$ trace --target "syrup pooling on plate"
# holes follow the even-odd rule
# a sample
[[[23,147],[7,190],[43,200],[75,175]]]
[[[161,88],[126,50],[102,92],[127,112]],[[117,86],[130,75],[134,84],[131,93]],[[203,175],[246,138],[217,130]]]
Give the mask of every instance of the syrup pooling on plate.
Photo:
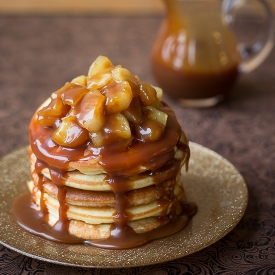
[[[84,170],[94,164],[106,174],[105,180],[114,194],[115,200],[115,209],[112,215],[113,222],[110,228],[110,234],[108,238],[87,240],[87,242],[99,246],[113,248],[128,248],[142,244],[150,240],[171,234],[183,228],[188,220],[187,216],[191,216],[196,211],[196,207],[184,207],[187,203],[181,201],[181,194],[175,194],[175,189],[180,190],[179,177],[182,165],[187,164],[190,154],[187,140],[171,109],[161,101],[160,91],[131,74],[127,69],[112,64],[108,58],[99,56],[91,66],[87,76],[81,76],[76,78],[51,95],[50,99],[42,105],[32,118],[29,129],[30,143],[30,158],[34,163],[32,177],[34,185],[31,189],[33,204],[37,205],[40,219],[45,225],[44,231],[49,231],[42,236],[59,241],[71,242],[69,236],[71,217],[71,210],[66,197],[67,189],[68,171],[80,168]],[[147,232],[142,234],[137,233],[129,224],[138,219],[138,207],[132,207],[127,198],[128,192],[133,189],[131,177],[150,177],[159,195],[155,202],[157,211],[154,217],[158,225]],[[45,193],[45,184],[50,180],[57,188],[58,213],[57,221],[50,228],[51,206]],[[19,209],[22,202],[17,201],[14,211],[21,226],[34,232],[33,225],[35,217],[22,221]],[[50,177],[45,177],[44,169],[48,169]],[[142,219],[150,218],[150,214],[146,215],[144,211]],[[76,241],[72,235],[72,242]],[[86,241],[79,239],[80,242]]]

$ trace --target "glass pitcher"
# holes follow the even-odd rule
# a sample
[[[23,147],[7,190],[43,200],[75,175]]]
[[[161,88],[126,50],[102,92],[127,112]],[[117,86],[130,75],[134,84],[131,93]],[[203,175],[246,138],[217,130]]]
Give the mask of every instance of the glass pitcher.
[[[152,47],[152,71],[159,85],[165,93],[178,101],[184,106],[197,107],[208,107],[213,106],[227,97],[239,73],[249,73],[262,63],[269,54],[273,47],[274,25],[271,8],[265,0],[168,0],[164,0],[167,12],[159,33]],[[237,33],[239,28],[234,28],[234,21],[241,22],[253,22],[248,24],[248,28],[252,29],[254,36],[253,41],[239,41]],[[261,22],[259,30],[252,26],[259,21]],[[241,33],[241,39],[246,36]],[[255,13],[258,17],[255,20]]]

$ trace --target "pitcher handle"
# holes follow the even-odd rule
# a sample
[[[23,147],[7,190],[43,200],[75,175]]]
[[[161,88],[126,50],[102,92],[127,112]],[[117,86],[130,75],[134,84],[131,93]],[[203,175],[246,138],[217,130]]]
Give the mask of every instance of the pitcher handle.
[[[249,73],[258,67],[267,57],[270,53],[273,48],[274,44],[275,25],[271,6],[264,0],[257,0],[261,4],[265,10],[268,28],[267,30],[266,39],[264,42],[258,41],[250,45],[243,43],[239,43],[238,45],[240,56],[242,60],[238,68],[240,72],[245,73]],[[225,20],[231,25],[233,24],[235,19],[233,14],[242,7],[248,4],[246,0],[224,0],[223,3],[222,9],[225,16]]]

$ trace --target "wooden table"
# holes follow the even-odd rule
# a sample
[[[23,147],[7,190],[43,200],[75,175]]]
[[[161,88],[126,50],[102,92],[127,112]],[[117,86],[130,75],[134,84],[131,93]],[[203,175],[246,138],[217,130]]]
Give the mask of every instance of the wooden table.
[[[269,58],[255,71],[249,75],[242,75],[236,84],[229,100],[215,107],[206,109],[191,109],[180,107],[165,94],[165,100],[174,108],[180,123],[190,140],[209,148],[226,158],[240,171],[247,183],[249,194],[248,206],[243,218],[233,231],[216,243],[192,255],[169,262],[151,266],[118,270],[104,269],[91,269],[76,267],[69,267],[41,261],[21,255],[0,245],[0,273],[5,275],[26,274],[64,274],[68,275],[79,274],[232,274],[275,274],[275,268],[275,131],[275,51],[273,50]],[[28,144],[28,123],[37,106],[54,91],[77,75],[83,74],[95,58],[100,54],[106,55],[116,64],[121,64],[146,81],[155,83],[150,68],[149,55],[151,44],[162,20],[161,16],[146,16],[43,16],[0,16],[0,126],[1,132],[0,155],[4,156],[12,151]]]

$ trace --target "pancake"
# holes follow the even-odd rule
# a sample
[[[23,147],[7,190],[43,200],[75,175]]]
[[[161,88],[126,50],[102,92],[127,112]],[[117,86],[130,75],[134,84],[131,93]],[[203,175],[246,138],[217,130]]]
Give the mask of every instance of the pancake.
[[[115,207],[116,203],[115,195],[113,192],[95,191],[90,191],[84,190],[68,187],[66,187],[66,195],[65,200],[67,204],[78,206],[91,207]],[[136,205],[146,204],[161,198],[161,196],[165,193],[167,189],[171,187],[171,181],[166,181],[159,186],[150,186],[140,189],[130,191],[126,193],[126,199],[129,206]],[[58,188],[55,184],[48,180],[43,186],[43,191],[52,197],[57,200],[58,192]],[[185,196],[180,180],[178,180],[174,188],[174,193],[180,200],[184,200]],[[36,185],[37,187],[37,182],[29,181],[28,186],[31,193],[40,192],[39,190],[33,190]],[[37,200],[37,204],[39,204],[39,200]],[[34,195],[37,196],[37,194]]]
[[[108,191],[112,190],[110,185],[108,182],[108,178],[104,170],[97,174],[84,174],[77,170],[72,171],[68,171],[66,177],[64,184],[67,186],[84,190],[103,191]],[[160,179],[163,181],[169,177],[169,172],[164,175],[166,171],[163,171],[162,177],[154,177],[153,173],[145,173],[145,172],[132,176],[127,179],[128,190],[133,190],[146,187],[151,185],[160,183]],[[176,150],[174,160],[177,161],[181,161],[181,167],[186,161],[187,154],[176,147]],[[32,165],[31,168],[31,173],[34,173],[35,169],[34,165],[36,160],[35,155],[30,150],[30,160]],[[51,180],[50,172],[48,168],[43,168],[42,173],[46,178]],[[80,166],[83,163],[79,163]]]
[[[112,223],[106,224],[88,224],[82,221],[76,220],[71,220],[69,224],[69,230],[68,228],[70,234],[86,240],[100,240],[109,238],[111,233],[111,229],[113,225]],[[157,228],[166,224],[167,222],[166,220],[162,220],[156,217],[151,217],[137,220],[129,222],[128,225],[138,234],[149,232]],[[56,220],[49,220],[49,224],[52,226],[55,224]]]
[[[113,223],[116,212],[116,207],[87,207],[70,205],[68,204],[67,214],[68,220],[80,220],[85,222],[89,224],[96,224]],[[156,217],[165,216],[169,213],[172,203],[168,203],[162,204],[156,200],[147,204],[129,206],[125,211],[129,221],[141,219],[154,216]],[[56,223],[58,219],[58,213],[59,205],[57,200],[45,193],[44,198],[48,211],[49,215],[56,217]],[[38,195],[36,202],[38,205],[40,197]]]

